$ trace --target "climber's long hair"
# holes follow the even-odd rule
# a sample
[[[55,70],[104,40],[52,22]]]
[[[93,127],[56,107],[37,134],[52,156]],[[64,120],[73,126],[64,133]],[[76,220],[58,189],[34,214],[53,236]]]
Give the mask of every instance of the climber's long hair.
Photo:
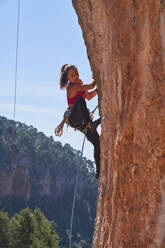
[[[60,89],[62,89],[67,86],[68,82],[68,78],[67,75],[69,71],[69,70],[74,69],[78,70],[77,69],[76,66],[71,64],[65,64],[61,67],[60,80]]]

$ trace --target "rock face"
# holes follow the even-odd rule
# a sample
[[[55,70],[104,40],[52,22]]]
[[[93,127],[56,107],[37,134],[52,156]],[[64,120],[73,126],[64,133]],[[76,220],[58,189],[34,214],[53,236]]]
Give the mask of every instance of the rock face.
[[[93,248],[165,248],[165,0],[153,0],[147,1],[129,0],[125,1],[117,0],[73,0],[73,5],[76,11],[83,34],[92,71],[99,90],[99,103],[100,115],[107,117],[102,121],[101,148],[101,171],[97,211],[93,241]]]

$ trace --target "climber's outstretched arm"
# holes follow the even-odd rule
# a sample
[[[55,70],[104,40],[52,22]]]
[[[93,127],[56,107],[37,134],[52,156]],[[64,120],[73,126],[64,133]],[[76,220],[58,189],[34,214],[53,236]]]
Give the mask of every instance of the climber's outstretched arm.
[[[97,95],[97,89],[94,90],[89,92],[87,90],[86,93],[86,98],[87,100],[91,100],[93,98]]]

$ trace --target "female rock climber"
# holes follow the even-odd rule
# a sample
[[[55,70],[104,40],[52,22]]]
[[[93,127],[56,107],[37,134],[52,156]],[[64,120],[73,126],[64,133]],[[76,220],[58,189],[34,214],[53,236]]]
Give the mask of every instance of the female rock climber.
[[[99,135],[96,129],[101,122],[101,118],[97,119],[96,121],[92,121],[90,117],[89,111],[87,107],[85,99],[90,100],[97,95],[97,89],[93,90],[92,89],[94,88],[96,84],[94,80],[92,80],[90,84],[83,84],[83,82],[79,78],[79,74],[77,69],[75,65],[74,65],[67,64],[63,65],[61,69],[60,80],[60,87],[61,89],[66,88],[67,94],[68,108],[69,112],[68,121],[70,126],[84,133],[84,131],[87,128],[86,136],[89,141],[93,144],[94,148],[94,155],[96,166],[96,178],[99,178],[100,168],[100,146]],[[90,92],[87,90],[92,90]]]

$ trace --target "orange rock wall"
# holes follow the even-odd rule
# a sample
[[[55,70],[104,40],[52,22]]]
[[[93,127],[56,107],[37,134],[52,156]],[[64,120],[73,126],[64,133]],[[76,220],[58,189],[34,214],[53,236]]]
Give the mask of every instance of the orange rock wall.
[[[99,90],[99,103],[100,115],[107,117],[102,121],[101,148],[101,170],[96,221],[93,242],[93,248],[165,248],[165,0],[80,0],[73,0],[73,5],[76,11],[83,34],[92,71]]]

